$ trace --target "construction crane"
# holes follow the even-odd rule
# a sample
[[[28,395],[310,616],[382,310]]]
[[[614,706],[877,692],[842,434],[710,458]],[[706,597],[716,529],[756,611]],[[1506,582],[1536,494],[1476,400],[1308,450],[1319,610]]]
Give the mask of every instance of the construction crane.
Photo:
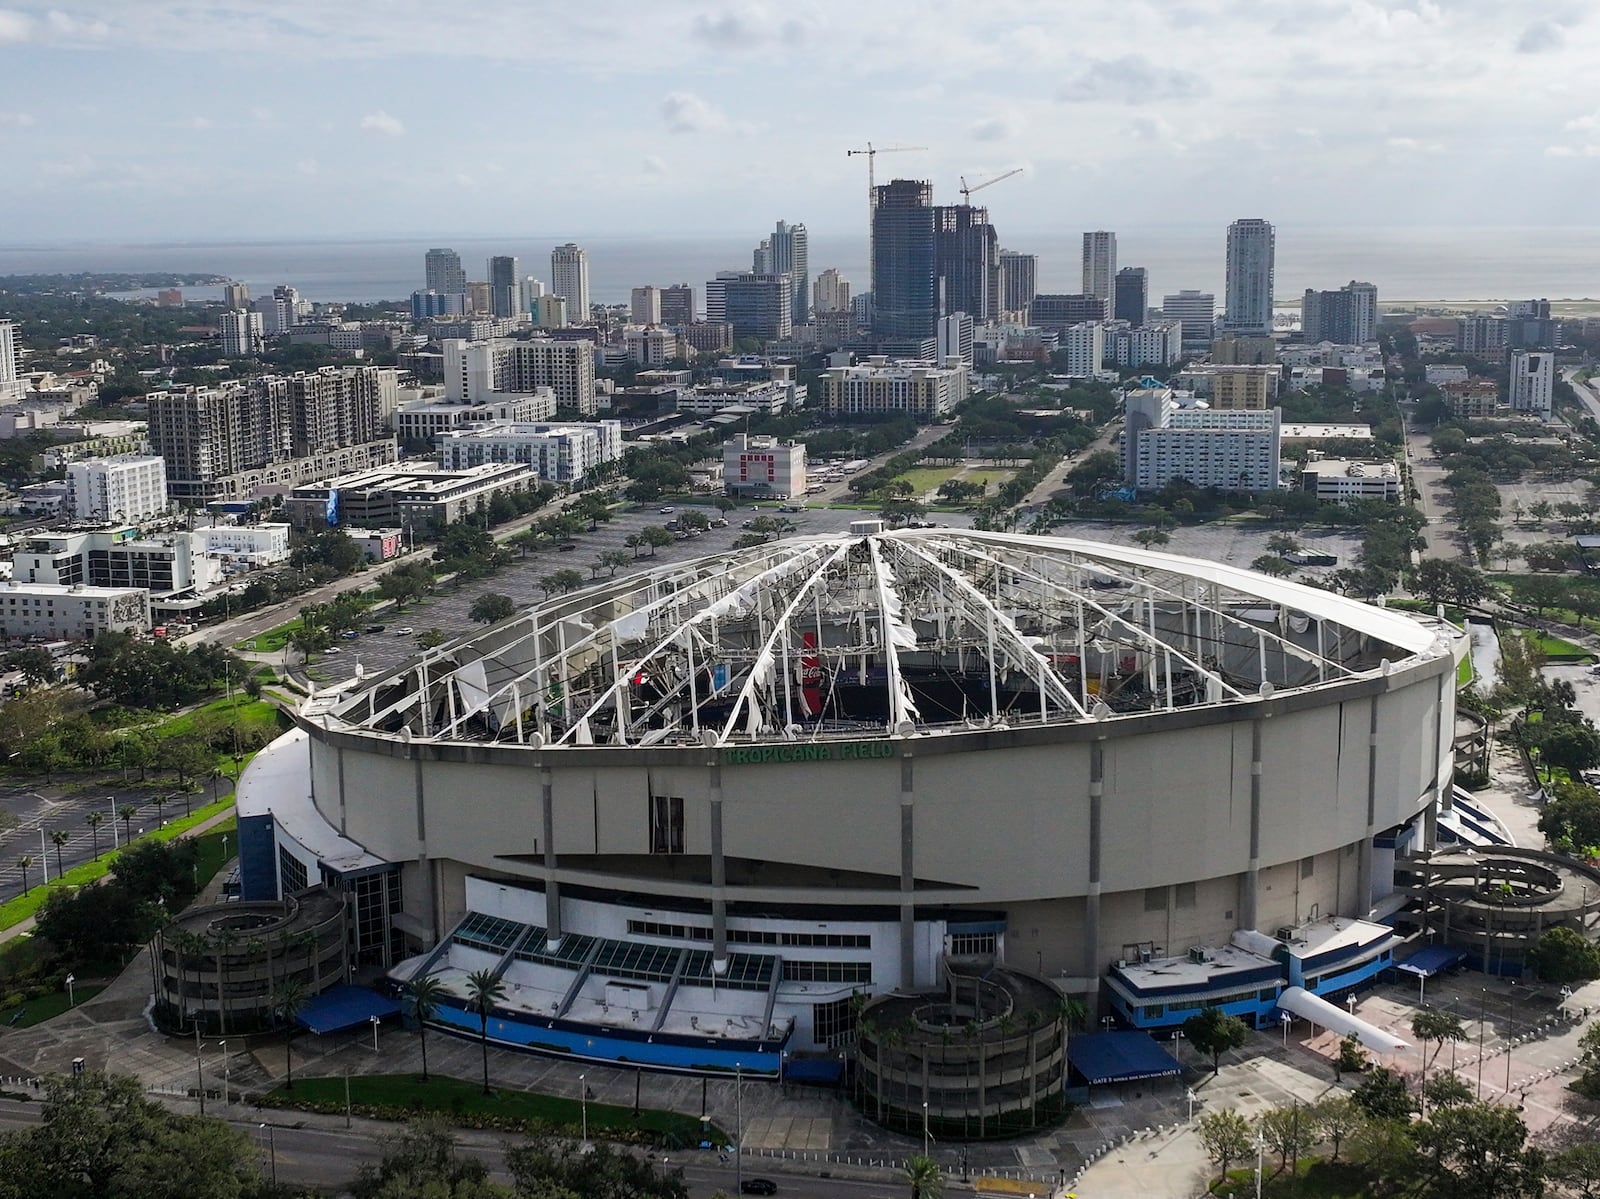
[[[1025,168],[1018,167],[972,186],[968,185],[964,175],[960,177],[961,183],[960,192],[963,198],[963,205],[970,205],[970,194],[988,187],[1022,173]]]
[[[876,147],[869,141],[864,149],[847,149],[847,157],[864,155],[868,158],[869,178],[868,198],[869,202],[869,235],[868,258],[869,289],[875,293],[875,263],[873,221],[876,203],[875,194],[875,158],[878,153],[894,153],[928,150],[926,146],[898,146]]]

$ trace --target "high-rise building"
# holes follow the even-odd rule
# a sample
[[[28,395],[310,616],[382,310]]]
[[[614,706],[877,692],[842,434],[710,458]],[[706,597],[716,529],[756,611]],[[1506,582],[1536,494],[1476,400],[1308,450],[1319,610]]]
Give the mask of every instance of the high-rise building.
[[[1508,402],[1513,411],[1525,412],[1548,419],[1553,409],[1554,353],[1522,350],[1511,350],[1509,367]]]
[[[226,309],[233,310],[242,310],[249,307],[249,290],[246,284],[234,281],[230,281],[223,286],[223,302]]]
[[[802,223],[791,225],[780,219],[769,241],[770,263],[767,273],[790,275],[792,289],[791,318],[793,326],[808,324],[811,297],[810,290],[808,238],[806,226]]]
[[[521,282],[518,258],[514,256],[493,256],[488,259],[488,283],[490,290],[490,311],[493,316],[503,318],[515,317],[522,314],[521,302]]]
[[[938,365],[925,361],[894,361],[882,356],[872,356],[868,361],[851,366],[828,367],[823,378],[823,406],[828,415],[833,417],[888,413],[910,417],[921,424],[940,420],[968,397],[970,372],[965,365],[952,361]]]
[[[935,334],[939,311],[937,287],[934,212],[930,182],[901,179],[876,187],[873,214],[873,334],[880,339],[932,338]]]
[[[532,315],[536,313],[539,299],[546,294],[546,287],[542,279],[533,275],[528,275],[521,282],[520,313]]]
[[[573,242],[554,248],[552,255],[552,294],[566,298],[569,320],[578,324],[589,324],[591,307],[587,258],[585,251]]]
[[[79,520],[110,520],[137,522],[165,511],[168,504],[165,463],[160,456],[130,454],[70,463],[67,467],[68,509]]]
[[[490,284],[486,281],[469,281],[466,286],[466,306],[469,312],[485,316],[492,315],[493,300]]]
[[[975,328],[972,316],[958,312],[940,318],[936,336],[936,360],[944,364],[951,359],[959,359],[970,368],[973,363]]]
[[[633,325],[657,325],[662,323],[661,290],[652,285],[631,288],[630,300],[630,320]]]
[[[1545,298],[1510,302],[1507,311],[1507,343],[1509,347],[1523,349],[1553,349],[1557,341],[1557,323],[1551,316],[1550,302]]]
[[[559,407],[592,416],[596,410],[593,345],[587,341],[561,341],[545,338],[522,341],[495,339],[468,342],[460,339],[448,339],[443,342],[445,394],[447,404],[478,404],[492,402],[496,394],[529,395],[545,387],[554,392]]]
[[[836,268],[827,268],[819,274],[813,286],[813,309],[818,314],[848,311],[850,307],[850,285]]]
[[[1211,345],[1211,362],[1218,366],[1237,365],[1259,365],[1275,363],[1277,359],[1277,343],[1271,335],[1226,333],[1214,339]]]
[[[0,402],[22,398],[22,385],[19,379],[19,361],[14,324],[8,319],[0,319]]]
[[[757,338],[764,341],[791,337],[793,331],[792,312],[792,286],[788,275],[744,273],[722,281],[723,290],[724,320],[732,325],[735,338]]]
[[[546,294],[538,297],[533,313],[535,323],[538,327],[550,329],[566,327],[569,323],[569,312],[566,299],[558,295]]]
[[[411,297],[411,312],[413,321],[422,321],[444,316],[464,316],[464,295],[460,293],[447,294],[430,291],[414,291]]]
[[[714,279],[706,281],[706,320],[711,323],[723,323],[727,321],[726,310],[726,289],[728,281],[740,277],[747,272],[719,270]]]
[[[660,320],[663,325],[675,327],[687,326],[695,321],[695,300],[693,287],[685,283],[664,287],[660,293]]]
[[[1000,307],[1005,313],[1026,314],[1037,292],[1038,259],[1036,255],[1003,249],[998,252],[1002,279],[1003,295]]]
[[[1226,281],[1223,325],[1226,330],[1250,333],[1270,333],[1273,328],[1273,302],[1275,247],[1275,230],[1267,220],[1256,218],[1235,220],[1228,228],[1226,248]]]
[[[1067,328],[1061,340],[1061,345],[1066,357],[1066,374],[1071,377],[1090,378],[1099,372],[1103,363],[1105,347],[1105,325],[1099,321],[1090,321]]]
[[[253,310],[260,318],[262,336],[273,337],[283,334],[296,323],[292,302],[286,298],[274,295],[261,297],[254,301]]]
[[[1134,328],[1142,326],[1146,320],[1148,305],[1148,289],[1147,270],[1142,267],[1126,267],[1118,270],[1115,277],[1113,315],[1116,320],[1125,321]]]
[[[425,289],[445,294],[465,293],[466,288],[466,277],[459,254],[449,248],[432,248],[427,251],[425,257]]]
[[[1136,368],[1144,366],[1168,367],[1177,363],[1182,355],[1181,325],[1178,321],[1152,321],[1138,327],[1129,326],[1126,322],[1116,322],[1107,329],[1103,361],[1109,361],[1123,367]]]
[[[1302,299],[1302,339],[1308,343],[1329,342],[1344,345],[1360,345],[1375,341],[1377,334],[1377,288],[1369,283],[1352,281],[1338,290],[1324,290],[1306,289]]]
[[[1165,319],[1180,321],[1182,328],[1183,349],[1188,350],[1204,349],[1209,346],[1213,338],[1215,318],[1215,296],[1211,293],[1185,289],[1163,297],[1162,312]]]
[[[985,208],[965,204],[935,207],[935,266],[939,289],[939,314],[965,313],[978,322],[987,322],[995,316],[999,306],[1000,272],[998,239]]]
[[[1104,230],[1087,232],[1082,235],[1082,293],[1104,300],[1107,312],[1111,311],[1114,301],[1115,280],[1117,273],[1116,233]]]
[[[1503,358],[1509,341],[1509,327],[1506,319],[1478,312],[1456,320],[1456,349],[1460,352],[1497,360]]]
[[[221,350],[224,357],[241,357],[260,353],[263,348],[263,318],[261,313],[256,311],[224,311],[219,316],[219,331],[221,342]]]
[[[1030,307],[1030,324],[1062,333],[1073,326],[1088,322],[1104,320],[1107,315],[1106,302],[1101,298],[1084,294],[1068,294],[1046,293],[1035,296]]]
[[[772,274],[772,264],[773,260],[771,240],[768,238],[761,241],[755,248],[752,254],[752,264],[751,273],[760,274]]]

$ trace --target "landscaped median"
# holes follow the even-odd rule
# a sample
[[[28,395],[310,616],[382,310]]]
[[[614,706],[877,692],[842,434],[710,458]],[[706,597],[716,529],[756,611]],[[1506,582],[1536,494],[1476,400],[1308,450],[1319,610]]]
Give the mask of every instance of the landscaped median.
[[[98,860],[83,863],[66,871],[65,875],[46,884],[37,885],[26,894],[0,905],[0,933],[35,915],[52,894],[64,888],[76,888],[98,880],[108,874],[112,863],[121,852],[120,848],[103,852]],[[165,842],[173,840],[211,819],[232,809],[235,799],[231,795],[221,801],[195,809],[190,815],[169,820],[163,826],[133,838],[128,844],[138,844],[145,841]]]
[[[528,1133],[550,1133],[575,1137],[581,1135],[586,1107],[578,1099],[501,1089],[486,1097],[478,1083],[434,1074],[425,1083],[418,1074],[349,1076],[348,1091],[351,1114],[402,1122],[422,1114],[433,1113],[460,1127]],[[630,1107],[590,1102],[586,1104],[588,1134],[601,1139],[640,1145],[677,1148],[693,1147],[708,1137],[716,1145],[728,1143],[728,1135],[714,1124],[704,1126],[694,1116],[643,1108],[636,1117]],[[346,1111],[346,1081],[345,1077],[297,1078],[292,1089],[280,1087],[255,1100],[260,1106],[340,1115]]]

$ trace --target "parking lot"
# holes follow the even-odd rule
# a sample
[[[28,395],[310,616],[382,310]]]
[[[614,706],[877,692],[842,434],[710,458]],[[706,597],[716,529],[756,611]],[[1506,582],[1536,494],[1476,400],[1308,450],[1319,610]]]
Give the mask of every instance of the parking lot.
[[[478,628],[467,616],[475,598],[487,592],[509,595],[519,606],[530,605],[546,598],[539,579],[563,569],[577,570],[589,580],[592,567],[601,551],[626,549],[624,539],[649,525],[662,525],[685,510],[701,510],[714,517],[715,509],[679,505],[675,513],[661,513],[655,505],[617,512],[613,520],[571,539],[576,548],[566,552],[551,546],[516,560],[489,579],[474,580],[457,588],[447,583],[425,601],[374,618],[385,631],[338,643],[338,653],[314,655],[309,674],[319,684],[349,680],[359,665],[366,676],[383,675],[417,654],[416,635],[435,626],[450,639]],[[852,521],[875,516],[871,511],[815,508],[797,514],[781,513],[771,504],[756,510],[746,506],[727,513],[728,527],[710,530],[699,537],[675,542],[654,552],[638,551],[637,569],[660,563],[680,562],[729,550],[743,529],[742,522],[763,516],[792,520],[799,535],[844,532]],[[942,513],[933,519],[947,527],[969,527],[969,516]],[[631,563],[618,574],[635,568]]]

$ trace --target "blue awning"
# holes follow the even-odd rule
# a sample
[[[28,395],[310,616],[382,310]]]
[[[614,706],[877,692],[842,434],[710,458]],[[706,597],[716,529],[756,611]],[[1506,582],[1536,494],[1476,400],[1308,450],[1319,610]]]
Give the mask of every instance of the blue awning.
[[[1147,1033],[1140,1031],[1111,1031],[1073,1036],[1069,1042],[1069,1059],[1073,1067],[1089,1085],[1180,1075],[1182,1070],[1181,1064]]]
[[[297,1014],[298,1022],[313,1033],[321,1035],[367,1024],[375,1016],[381,1019],[398,1014],[402,1010],[394,1000],[370,988],[341,984],[328,989],[308,1001]]]
[[[1457,964],[1466,958],[1466,951],[1447,946],[1427,946],[1397,965],[1397,969],[1426,978]]]

